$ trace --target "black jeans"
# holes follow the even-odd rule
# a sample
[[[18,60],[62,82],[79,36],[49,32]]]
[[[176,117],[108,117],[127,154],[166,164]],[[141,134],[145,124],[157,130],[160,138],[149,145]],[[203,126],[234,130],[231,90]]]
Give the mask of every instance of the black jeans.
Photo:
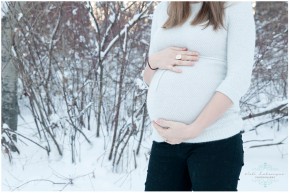
[[[241,171],[244,164],[244,155],[242,135],[243,134],[239,133],[226,139],[197,143],[184,143],[173,145],[163,142],[159,142],[153,141],[149,162],[146,181],[145,184],[145,191],[225,191],[237,191],[238,182]]]

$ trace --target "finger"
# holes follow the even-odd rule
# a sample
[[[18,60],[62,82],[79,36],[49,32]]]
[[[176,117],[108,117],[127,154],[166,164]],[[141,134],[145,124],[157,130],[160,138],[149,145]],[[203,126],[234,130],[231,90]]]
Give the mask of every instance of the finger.
[[[185,61],[198,61],[199,59],[199,57],[197,56],[193,56],[183,55],[182,60]]]
[[[158,124],[163,126],[164,127],[171,127],[173,123],[173,121],[163,119],[159,119],[155,122]]]
[[[174,50],[179,51],[187,50],[187,48],[183,47],[179,47],[171,46],[173,47],[169,47]]]
[[[161,128],[161,126],[159,126],[154,120],[152,123],[154,128],[158,129],[157,130]]]
[[[172,144],[172,140],[168,139],[167,139],[164,141],[170,144]]]
[[[165,126],[161,124],[156,121],[152,121],[160,127],[160,128],[165,129],[162,127],[166,127]]]
[[[195,51],[189,51],[185,50],[187,51],[180,51],[175,54],[179,54],[193,56],[199,56],[199,53]]]
[[[181,73],[183,71],[181,69],[174,66],[169,66],[169,68],[168,69],[172,71],[177,73]]]
[[[177,141],[174,143],[179,144],[181,143],[181,141]]]
[[[167,140],[166,142],[172,145],[176,145],[177,143],[174,141]]]
[[[197,63],[194,61],[189,61],[177,60],[173,63],[175,63],[175,65],[182,66],[193,66]]]
[[[179,140],[175,140],[173,141],[171,142],[175,144],[180,144],[181,142]]]
[[[158,132],[161,136],[166,137],[165,133],[166,129],[163,128],[156,123],[154,121],[153,124],[154,127]]]

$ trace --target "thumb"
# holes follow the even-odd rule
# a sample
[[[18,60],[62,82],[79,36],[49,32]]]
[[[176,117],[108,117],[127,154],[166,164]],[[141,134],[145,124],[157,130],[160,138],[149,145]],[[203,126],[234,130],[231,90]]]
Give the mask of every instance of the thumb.
[[[169,120],[159,119],[155,122],[158,124],[164,127],[170,127],[172,125],[172,121]]]
[[[176,67],[177,66],[173,66],[172,65],[171,70],[178,73],[181,73],[183,71],[181,69]]]
[[[180,73],[183,71],[181,69],[176,67],[177,66],[170,66],[169,65],[168,70],[172,70],[170,71]]]

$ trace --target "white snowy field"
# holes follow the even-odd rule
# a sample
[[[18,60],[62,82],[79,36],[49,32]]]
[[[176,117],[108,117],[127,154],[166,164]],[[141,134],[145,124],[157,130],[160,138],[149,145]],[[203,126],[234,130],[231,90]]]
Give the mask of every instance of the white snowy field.
[[[60,157],[56,151],[48,157],[45,151],[25,140],[19,141],[18,144],[21,154],[13,154],[13,160],[10,164],[8,158],[2,151],[2,161],[1,165],[2,169],[2,191],[57,191],[61,190],[66,191],[143,191],[147,169],[148,159],[145,155],[150,150],[151,142],[143,142],[141,152],[137,159],[137,168],[127,173],[112,173],[111,168],[111,162],[108,162],[108,152],[103,151],[103,142],[102,138],[95,139],[95,130],[85,133],[93,143],[92,147],[83,140],[78,142],[81,148],[77,151],[81,155],[76,164],[71,163],[70,151],[65,151],[66,154]],[[273,143],[285,138],[288,135],[287,130],[287,126],[281,127],[278,133],[275,128],[271,129],[264,126],[258,128],[258,137],[254,131],[248,131],[243,134],[245,157],[245,164],[241,173],[238,189],[240,191],[288,191],[288,139],[284,140],[285,144],[255,148],[249,148],[250,146],[263,143],[259,142],[245,142],[254,139],[270,139],[274,138],[274,141],[265,141],[264,144]],[[26,114],[25,118],[25,122],[19,118],[19,125],[18,132],[24,134],[34,126],[33,121],[31,116]],[[246,130],[250,128],[257,119],[245,122]]]

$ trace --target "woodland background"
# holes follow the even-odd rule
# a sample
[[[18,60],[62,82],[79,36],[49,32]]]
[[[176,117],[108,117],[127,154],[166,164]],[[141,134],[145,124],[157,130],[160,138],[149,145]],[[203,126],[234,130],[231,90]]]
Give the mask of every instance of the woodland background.
[[[151,132],[149,128],[150,121],[147,113],[146,104],[147,86],[143,83],[141,75],[149,47],[151,19],[154,8],[159,2],[139,1],[101,1],[93,2],[81,1],[45,2],[7,1],[1,3],[1,41],[2,125],[1,129],[2,161],[2,190],[143,190],[151,144]],[[248,165],[243,174],[240,190],[269,190],[287,189],[288,129],[288,2],[253,2],[257,33],[255,61],[250,89],[240,102],[242,116],[245,122],[243,136]],[[245,171],[254,171],[250,167],[266,171],[278,171],[283,174],[272,180],[256,180]],[[252,186],[245,188],[246,181],[251,181]]]

